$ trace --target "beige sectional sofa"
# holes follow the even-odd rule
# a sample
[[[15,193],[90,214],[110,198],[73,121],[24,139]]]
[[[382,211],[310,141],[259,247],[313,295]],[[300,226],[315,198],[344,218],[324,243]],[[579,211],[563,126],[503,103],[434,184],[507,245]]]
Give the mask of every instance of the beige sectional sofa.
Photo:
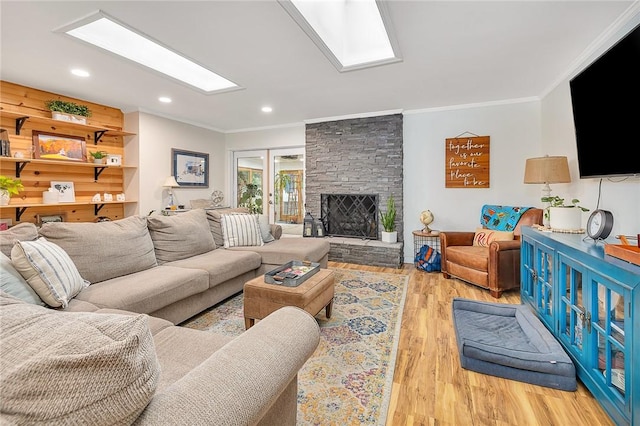
[[[173,216],[130,217],[112,222],[46,224],[38,230],[24,223],[0,234],[0,248],[24,259],[26,255],[11,240],[29,241],[40,237],[65,251],[86,283],[55,310],[44,305],[37,295],[0,292],[0,328],[3,343],[0,347],[0,402],[2,423],[43,423],[144,424],[235,424],[294,425],[296,416],[297,372],[319,344],[319,332],[316,320],[302,310],[291,307],[277,311],[240,336],[235,338],[175,326],[188,318],[242,290],[243,283],[266,270],[293,259],[317,262],[326,267],[329,243],[321,239],[279,239],[278,227],[270,227],[273,241],[261,245],[223,248],[216,244],[221,217],[242,212],[193,210]],[[35,393],[56,396],[51,402],[29,397]],[[51,363],[51,355],[69,362],[71,366]],[[113,389],[112,383],[118,377],[122,388]],[[78,392],[84,385],[88,394],[80,398]],[[114,364],[114,371],[96,366]],[[91,398],[96,393],[106,392],[107,396]],[[49,372],[38,381],[38,371]],[[103,419],[95,413],[108,410]],[[58,381],[58,375],[71,377]],[[5,271],[3,262],[3,291]]]

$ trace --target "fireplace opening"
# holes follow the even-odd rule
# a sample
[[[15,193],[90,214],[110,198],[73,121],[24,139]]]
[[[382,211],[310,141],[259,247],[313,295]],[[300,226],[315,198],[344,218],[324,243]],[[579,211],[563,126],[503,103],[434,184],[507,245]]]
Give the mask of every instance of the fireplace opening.
[[[332,236],[355,237],[367,239],[378,239],[378,194],[321,194],[321,216],[327,235]]]

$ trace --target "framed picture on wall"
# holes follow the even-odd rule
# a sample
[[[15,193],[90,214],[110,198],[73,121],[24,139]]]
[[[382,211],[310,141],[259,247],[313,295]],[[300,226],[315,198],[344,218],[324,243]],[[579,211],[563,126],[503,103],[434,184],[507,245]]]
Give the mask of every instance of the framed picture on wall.
[[[209,185],[209,154],[182,150],[172,148],[172,173],[180,187],[202,187],[207,188]]]
[[[86,142],[84,137],[62,135],[34,130],[32,133],[32,139],[35,158],[41,159],[54,160],[85,162],[87,161],[86,148]]]

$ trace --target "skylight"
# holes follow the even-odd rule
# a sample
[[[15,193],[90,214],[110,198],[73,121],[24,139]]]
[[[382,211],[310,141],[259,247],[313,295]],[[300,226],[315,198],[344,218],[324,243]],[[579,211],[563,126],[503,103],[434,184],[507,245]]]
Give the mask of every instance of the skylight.
[[[400,61],[395,40],[390,37],[390,23],[383,3],[378,4],[375,0],[332,0],[328,1],[308,0],[279,0],[281,4],[335,66],[340,71],[345,71],[394,62]]]
[[[86,18],[59,29],[55,32],[61,32],[111,52],[152,69],[199,89],[207,93],[238,87],[236,84],[222,77],[184,57],[162,46],[156,42],[124,26],[101,12],[99,12]]]

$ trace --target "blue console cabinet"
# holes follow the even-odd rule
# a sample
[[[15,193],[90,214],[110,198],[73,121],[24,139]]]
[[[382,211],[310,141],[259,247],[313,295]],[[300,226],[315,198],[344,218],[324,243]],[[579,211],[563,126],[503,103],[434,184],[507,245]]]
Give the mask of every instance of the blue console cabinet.
[[[604,242],[595,243],[581,234],[571,234],[544,232],[532,227],[523,227],[521,242],[521,301],[531,306],[545,325],[562,345],[575,363],[578,376],[617,425],[640,425],[640,266],[604,254]]]

